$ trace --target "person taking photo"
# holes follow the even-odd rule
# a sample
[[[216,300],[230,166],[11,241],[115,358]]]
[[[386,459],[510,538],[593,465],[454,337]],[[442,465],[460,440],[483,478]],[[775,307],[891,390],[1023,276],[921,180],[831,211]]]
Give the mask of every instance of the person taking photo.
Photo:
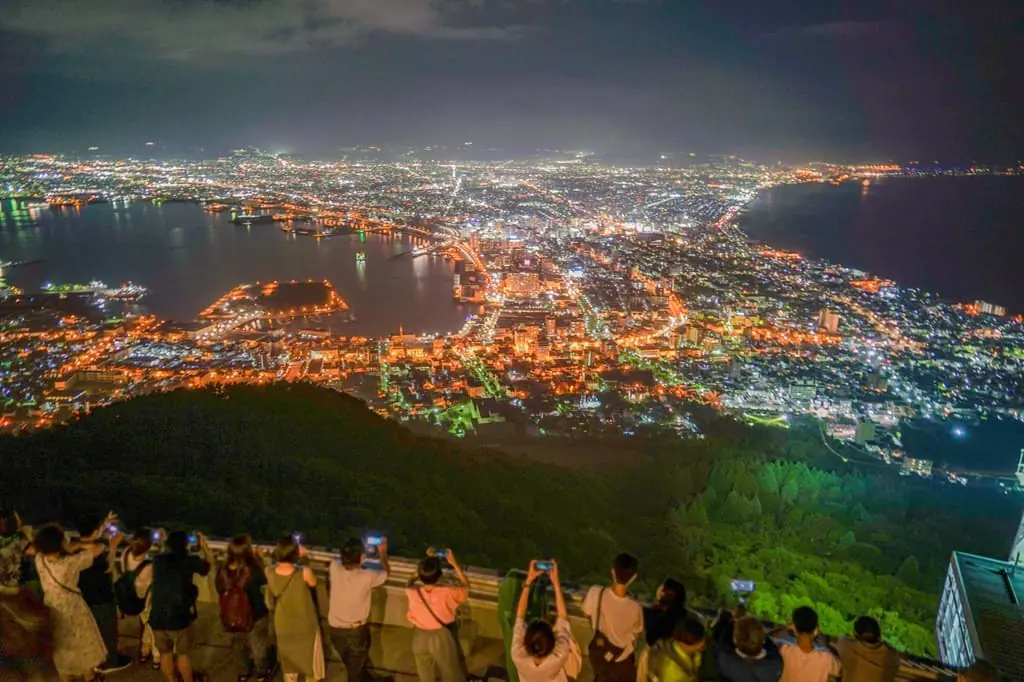
[[[460,659],[460,645],[455,632],[458,607],[468,600],[470,583],[452,551],[448,548],[443,555],[452,567],[457,582],[453,585],[440,584],[444,574],[440,557],[435,555],[420,560],[417,573],[406,588],[408,607],[407,618],[414,628],[412,647],[419,682],[435,682],[435,674],[439,671],[442,682],[466,682]]]
[[[378,546],[379,556],[379,567],[365,566],[366,558],[363,541],[357,538],[352,538],[346,542],[341,551],[339,559],[332,562],[329,569],[329,613],[328,620],[331,640],[346,669],[348,682],[365,682],[369,677],[367,670],[371,640],[369,621],[373,590],[384,585],[390,576],[390,565],[386,539],[382,539]]]
[[[551,561],[551,567],[546,571],[538,569],[536,561],[531,561],[518,603],[511,647],[511,657],[516,667],[520,682],[567,682],[566,663],[573,649],[573,640],[556,561]],[[531,586],[546,573],[551,581],[556,603],[556,619],[554,627],[545,620],[537,620],[527,625],[525,618],[529,604]]]
[[[44,602],[50,608],[53,621],[53,661],[62,682],[79,675],[89,682],[104,676],[94,671],[106,660],[107,648],[99,628],[78,586],[79,574],[93,564],[96,557],[106,552],[106,547],[98,543],[85,546],[77,553],[68,542],[64,529],[59,524],[50,524],[39,529],[34,535],[35,563],[44,594]],[[89,536],[99,535],[109,524],[116,522],[116,516],[111,512]]]
[[[116,562],[117,551],[124,537],[116,525],[107,526],[101,533],[92,532],[102,523],[98,515],[88,515],[78,524],[79,540],[77,544],[78,551],[93,551],[98,544],[100,553],[95,555],[94,563],[79,574],[78,585],[84,599],[90,609],[103,637],[108,652],[106,659],[99,669],[102,674],[126,669],[132,662],[132,657],[118,653],[118,614],[113,585],[113,566]]]
[[[140,597],[149,592],[150,604],[149,624],[153,631],[154,645],[160,656],[160,668],[167,682],[176,682],[176,670],[183,682],[193,682],[193,672],[190,654],[196,643],[195,621],[197,617],[196,604],[198,589],[194,582],[194,576],[207,576],[211,569],[213,557],[205,536],[197,532],[194,538],[201,557],[190,553],[190,538],[184,531],[174,531],[167,536],[164,553],[154,557],[150,570],[141,572],[136,581],[136,591]]]
[[[155,647],[153,632],[149,624],[151,602],[148,590],[139,595],[138,590],[139,582],[144,574],[147,586],[152,584],[152,562],[149,555],[156,539],[162,542],[165,536],[162,530],[151,531],[147,528],[141,528],[135,531],[126,548],[122,553],[119,565],[120,576],[118,580],[130,582],[136,598],[142,600],[144,606],[138,616],[140,623],[140,640],[139,662],[143,664],[151,663],[154,669],[160,670],[160,656]],[[123,617],[128,605],[121,604]],[[124,599],[130,598],[131,590],[129,596]]]
[[[840,678],[841,664],[838,655],[826,646],[819,646],[817,641],[820,634],[818,614],[809,606],[797,607],[793,612],[791,625],[774,633],[783,663],[781,682],[828,682]],[[778,636],[786,633],[787,629],[790,635],[795,638],[795,643]]]

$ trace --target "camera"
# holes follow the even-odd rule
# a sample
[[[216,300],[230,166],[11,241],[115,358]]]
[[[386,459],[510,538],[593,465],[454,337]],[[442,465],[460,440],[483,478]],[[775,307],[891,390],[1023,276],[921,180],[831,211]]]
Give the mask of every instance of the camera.
[[[104,533],[107,537],[112,538],[120,534],[121,530],[117,523],[111,521],[104,529]]]
[[[297,544],[302,544],[303,538],[303,534],[298,532],[296,532],[292,534],[292,536],[293,541]]]
[[[447,560],[449,553],[447,549],[434,549],[427,553],[442,560]]]
[[[387,539],[383,536],[373,535],[365,536],[364,543],[365,552],[367,560],[377,560],[381,557],[380,547]]]
[[[162,531],[158,529],[151,531],[151,540],[153,544],[160,544],[163,540]]]
[[[554,562],[551,560],[537,560],[533,563],[535,568],[540,571],[550,571],[554,566]]]
[[[200,549],[199,542],[199,531],[192,531],[187,537],[188,547],[189,545],[189,551],[197,551]]]
[[[731,582],[731,589],[733,593],[739,595],[739,602],[742,606],[746,604],[746,597],[755,591],[756,584],[754,580],[732,579]]]

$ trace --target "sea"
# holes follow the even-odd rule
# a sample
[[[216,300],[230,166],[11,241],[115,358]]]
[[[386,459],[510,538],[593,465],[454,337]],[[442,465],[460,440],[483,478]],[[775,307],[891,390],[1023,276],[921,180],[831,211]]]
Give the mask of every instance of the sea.
[[[440,256],[401,256],[421,243],[410,236],[351,233],[319,240],[282,231],[276,223],[236,226],[227,212],[211,213],[192,203],[115,202],[54,210],[46,207],[24,210],[5,200],[0,211],[0,261],[35,263],[9,269],[4,275],[10,283],[31,293],[45,284],[86,283],[97,279],[113,287],[129,280],[150,289],[142,303],[145,310],[165,319],[188,321],[237,284],[258,281],[328,279],[348,304],[355,319],[331,330],[340,335],[381,336],[400,333],[439,334],[457,331],[478,307],[457,303],[452,296],[454,264]],[[357,262],[357,254],[364,254],[366,262]]]
[[[937,177],[883,178],[866,185],[859,183],[786,185],[763,191],[741,216],[741,227],[752,239],[871,273],[905,286],[921,288],[955,301],[983,300],[1005,306],[1011,313],[1024,311],[1024,178],[1009,176],[943,176]],[[972,423],[915,421],[905,424],[901,436],[909,454],[951,467],[1005,474],[1014,472],[1024,447],[1024,425],[1015,420],[992,416]]]
[[[898,284],[925,289],[955,300],[972,301],[979,299],[1005,306],[1011,313],[1024,311],[1024,176],[941,176],[882,178],[865,185],[861,183],[784,185],[763,192],[750,204],[740,221],[750,238],[895,280]]]

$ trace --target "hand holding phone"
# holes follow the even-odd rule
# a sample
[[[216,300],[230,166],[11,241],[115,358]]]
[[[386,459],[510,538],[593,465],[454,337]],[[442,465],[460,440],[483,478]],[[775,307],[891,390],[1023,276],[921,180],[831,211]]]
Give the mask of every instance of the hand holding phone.
[[[731,586],[732,592],[738,596],[739,604],[744,606],[746,603],[746,598],[755,591],[756,585],[755,581],[751,580],[733,579],[731,581]]]
[[[376,560],[380,558],[382,553],[386,552],[387,546],[387,541],[384,536],[374,535],[369,535],[364,538],[364,545],[366,557],[372,560]]]

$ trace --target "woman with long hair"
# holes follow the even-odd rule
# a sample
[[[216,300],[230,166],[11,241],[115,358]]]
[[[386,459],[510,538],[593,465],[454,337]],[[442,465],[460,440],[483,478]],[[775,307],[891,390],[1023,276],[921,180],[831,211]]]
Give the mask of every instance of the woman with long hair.
[[[573,640],[556,562],[552,561],[550,568],[545,571],[537,568],[536,561],[532,561],[518,604],[511,648],[511,657],[516,667],[520,682],[567,682],[566,663],[573,650]],[[556,606],[556,620],[554,626],[545,620],[538,620],[527,625],[525,619],[530,597],[530,587],[546,572],[550,579],[554,591]]]
[[[268,667],[269,629],[269,614],[262,591],[267,582],[265,565],[249,534],[243,534],[233,538],[228,544],[226,560],[217,570],[215,581],[217,591],[223,603],[228,603],[232,613],[226,615],[222,607],[221,618],[239,619],[241,615],[231,596],[233,592],[244,593],[248,603],[250,620],[245,623],[224,622],[225,628],[231,632],[233,647],[240,651],[244,673],[238,675],[239,682],[243,682],[254,674],[260,682],[265,682],[271,678]]]
[[[686,593],[685,586],[679,581],[672,578],[667,578],[658,589],[656,602],[644,609],[644,633],[648,645],[653,646],[658,642],[672,637],[677,623],[686,615]]]
[[[83,676],[87,682],[104,677],[94,671],[106,659],[107,649],[98,626],[77,585],[79,573],[90,566],[96,557],[108,549],[99,542],[86,546],[83,551],[72,554],[63,527],[57,524],[50,524],[39,529],[35,534],[33,542],[36,553],[35,561],[44,594],[44,602],[50,608],[53,621],[53,660],[62,682],[76,676]],[[95,537],[117,519],[112,513],[107,515],[102,524],[88,537]]]
[[[268,593],[273,603],[273,620],[276,637],[278,657],[286,682],[296,682],[300,674],[305,676],[307,682],[318,682],[326,677],[325,663],[319,617],[311,592],[316,586],[316,576],[308,566],[299,566],[298,562],[306,553],[298,539],[292,536],[285,536],[278,540],[275,552],[276,564],[266,570]]]

